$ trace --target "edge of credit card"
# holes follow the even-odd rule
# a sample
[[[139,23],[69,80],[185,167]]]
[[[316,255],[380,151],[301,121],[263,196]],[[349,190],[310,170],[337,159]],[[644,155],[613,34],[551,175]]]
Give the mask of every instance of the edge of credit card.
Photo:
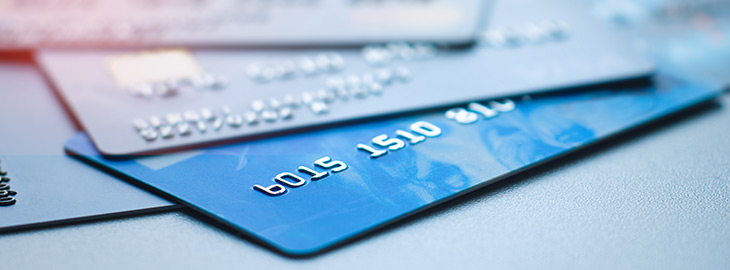
[[[683,101],[677,101],[675,105],[657,112],[653,112],[641,117],[617,130],[611,131],[601,137],[592,139],[568,149],[563,150],[554,155],[516,169],[508,171],[485,181],[432,202],[414,210],[385,221],[352,234],[343,236],[340,241],[328,242],[319,246],[303,249],[293,249],[278,245],[263,238],[246,229],[222,219],[204,210],[199,212],[211,217],[236,230],[251,236],[252,240],[289,256],[311,256],[330,250],[348,243],[366,234],[430,208],[487,185],[559,158],[582,148],[603,140],[627,133],[632,130],[647,123],[666,118],[712,100],[721,92],[713,88],[714,92],[709,90]],[[73,151],[67,147],[67,152],[77,158],[103,170],[125,174],[112,167],[108,167],[94,163],[93,158]],[[90,151],[94,148],[84,134],[80,132],[69,141],[86,139]],[[139,182],[148,187],[149,185],[128,175],[125,180]],[[184,201],[183,203],[194,208],[201,209]],[[174,195],[167,194],[174,198]]]

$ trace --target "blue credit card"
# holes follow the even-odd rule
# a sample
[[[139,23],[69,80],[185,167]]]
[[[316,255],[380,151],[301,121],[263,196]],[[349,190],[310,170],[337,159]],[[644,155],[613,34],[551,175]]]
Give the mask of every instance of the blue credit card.
[[[62,106],[55,98],[52,91],[31,63],[20,61],[14,62],[4,59],[0,65],[0,155],[0,231],[37,227],[134,213],[171,210],[180,207],[124,182],[116,181],[110,176],[78,162],[64,154],[63,145],[66,140],[78,132],[73,122],[67,116]]]
[[[652,85],[616,87],[547,97],[475,102],[451,109],[311,132],[160,156],[150,156],[126,160],[112,160],[102,157],[85,134],[78,134],[65,144],[68,152],[96,165],[128,176],[133,181],[144,184],[175,197],[181,202],[256,238],[282,252],[293,255],[312,254],[402,218],[598,140],[712,98],[719,93],[715,89],[685,82],[671,77],[657,77]]]

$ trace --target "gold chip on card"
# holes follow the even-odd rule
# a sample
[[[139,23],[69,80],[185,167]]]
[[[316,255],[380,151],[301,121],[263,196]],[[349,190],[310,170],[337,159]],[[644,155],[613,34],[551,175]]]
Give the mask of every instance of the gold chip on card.
[[[158,83],[189,78],[194,78],[203,74],[202,68],[200,67],[192,53],[184,49],[167,49],[163,50],[153,50],[112,56],[107,59],[107,68],[119,86],[128,87],[143,84]]]

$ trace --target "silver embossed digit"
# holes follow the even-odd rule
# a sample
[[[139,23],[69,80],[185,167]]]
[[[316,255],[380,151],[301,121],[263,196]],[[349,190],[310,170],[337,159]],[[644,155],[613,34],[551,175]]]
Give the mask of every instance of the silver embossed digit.
[[[400,137],[404,138],[408,140],[409,144],[414,145],[412,144],[417,144],[424,141],[427,138],[424,136],[417,136],[405,131],[401,130],[396,130],[396,135]]]
[[[303,166],[299,166],[298,169],[299,172],[305,173],[311,176],[311,180],[315,180],[313,181],[319,180],[328,176],[330,172],[326,171],[322,172],[318,172],[310,168]]]
[[[510,99],[506,99],[502,102],[492,101],[488,102],[488,104],[491,108],[500,112],[508,112],[514,110],[516,106],[514,102]]]
[[[447,111],[446,110],[445,116],[449,119],[455,120],[456,121],[461,124],[470,124],[474,123],[479,119],[477,114],[473,112],[468,111],[462,108],[453,108]]]
[[[404,147],[405,143],[401,140],[396,138],[388,138],[387,134],[382,134],[377,136],[372,139],[372,143],[379,146],[390,149],[392,151],[398,150]]]
[[[303,185],[307,182],[302,178],[292,173],[286,172],[278,174],[275,178],[275,181],[284,185],[291,187],[298,187]],[[286,179],[295,180],[295,182],[292,182]]]
[[[413,123],[410,127],[413,132],[420,134],[427,137],[435,137],[440,136],[442,132],[440,128],[428,122],[424,121],[420,121]]]
[[[377,150],[367,145],[362,144],[358,144],[357,147],[358,150],[361,150],[366,152],[369,153],[371,158],[377,158],[384,155],[388,153],[387,150]]]
[[[481,104],[474,102],[468,104],[468,109],[475,112],[482,114],[485,118],[491,118],[499,114],[499,111],[487,107]]]
[[[258,185],[254,185],[254,189],[266,195],[271,196],[278,196],[284,194],[287,190],[285,187],[279,184],[272,184],[271,186],[265,187]]]
[[[319,167],[326,169],[328,169],[332,168],[331,172],[337,173],[345,170],[349,167],[345,163],[341,161],[333,160],[328,156],[325,156],[315,161],[314,164]]]

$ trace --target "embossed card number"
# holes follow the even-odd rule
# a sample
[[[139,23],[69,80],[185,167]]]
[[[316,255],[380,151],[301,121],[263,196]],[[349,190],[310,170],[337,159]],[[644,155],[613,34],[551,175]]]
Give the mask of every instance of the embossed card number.
[[[442,130],[437,126],[426,121],[416,121],[409,126],[410,131],[396,130],[394,138],[384,133],[371,138],[372,145],[357,144],[356,149],[368,154],[371,159],[379,158],[393,151],[397,151],[406,147],[406,141],[410,146],[423,142],[428,138],[433,138],[442,135]],[[459,107],[453,108],[445,112],[446,118],[462,124],[473,124],[481,118],[487,119],[492,118],[502,113],[515,110],[515,104],[512,100],[506,99],[502,101],[490,101],[484,105],[474,102],[468,104],[466,109]],[[287,187],[294,188],[304,186],[307,181],[302,176],[289,172],[282,172],[274,177],[275,184],[266,187],[254,184],[253,189],[269,196],[278,196],[287,193]],[[348,166],[342,161],[333,160],[328,156],[315,160],[314,165],[325,170],[321,172],[305,166],[298,166],[297,171],[310,177],[310,181],[317,181],[330,176],[330,171],[336,173],[346,170]]]
[[[282,195],[288,191],[286,187],[293,188],[302,187],[307,181],[302,177],[296,174],[289,172],[282,172],[274,177],[275,184],[266,187],[259,185],[254,185],[253,189],[269,196],[277,196]],[[341,161],[334,160],[328,156],[315,160],[314,165],[325,170],[320,172],[314,169],[304,166],[299,166],[297,169],[298,172],[308,175],[310,177],[310,181],[317,181],[325,178],[330,175],[330,171],[333,173],[338,173],[348,169],[347,164]]]
[[[18,201],[13,196],[17,195],[17,192],[10,189],[11,188],[9,183],[11,179],[7,176],[8,172],[1,169],[1,159],[0,161],[0,206],[8,206],[13,205]]]
[[[419,121],[410,125],[410,128],[413,133],[401,130],[396,130],[395,132],[396,136],[404,139],[412,145],[417,144],[426,140],[426,137],[436,137],[441,135],[442,133],[441,129],[435,125],[425,121]],[[361,150],[369,154],[371,158],[377,158],[386,154],[390,151],[396,151],[405,147],[405,141],[397,138],[391,138],[386,134],[382,134],[375,137],[371,140],[372,144],[383,148],[385,149],[377,149],[368,145],[362,144],[357,144],[357,149]]]

